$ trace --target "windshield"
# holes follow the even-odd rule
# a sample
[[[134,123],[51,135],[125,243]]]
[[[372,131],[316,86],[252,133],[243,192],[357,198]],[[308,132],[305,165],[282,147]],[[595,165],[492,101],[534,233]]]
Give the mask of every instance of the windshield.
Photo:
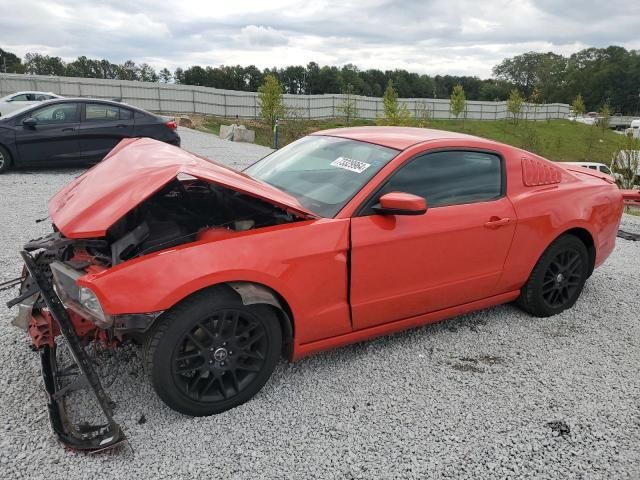
[[[1,117],[0,118],[1,119],[7,119],[12,118],[18,116],[27,111],[33,108],[33,105],[26,105],[7,113]]]
[[[265,182],[282,190],[296,198],[305,208],[323,217],[334,217],[357,192],[385,165],[398,154],[398,150],[363,142],[348,139],[318,135],[305,137],[277,151],[245,170],[252,177]]]

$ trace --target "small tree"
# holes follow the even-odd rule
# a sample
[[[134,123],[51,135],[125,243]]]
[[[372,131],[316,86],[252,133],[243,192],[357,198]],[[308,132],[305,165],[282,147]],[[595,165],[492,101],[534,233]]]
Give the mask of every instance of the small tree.
[[[571,104],[571,108],[573,111],[574,115],[579,116],[585,115],[584,114],[586,110],[585,104],[583,98],[581,94],[578,94],[574,99]]]
[[[285,107],[283,99],[283,87],[276,77],[272,75],[266,75],[264,82],[258,89],[258,104],[260,108],[260,117],[273,129],[277,118],[282,118],[285,112]]]
[[[454,86],[450,99],[450,110],[457,120],[461,114],[465,111],[465,105],[466,101],[463,86],[459,84]],[[463,126],[464,124],[464,116],[463,118]]]
[[[161,83],[169,83],[173,80],[173,76],[169,70],[165,67],[159,71],[158,76]]]
[[[337,110],[345,120],[346,125],[350,125],[352,121],[358,117],[358,110],[355,98],[353,94],[353,87],[351,84],[347,84],[343,90],[344,99],[342,105],[337,108]]]
[[[524,100],[524,99],[520,93],[517,89],[512,89],[508,100],[507,101],[507,110],[510,115],[513,122],[516,126],[521,116]]]
[[[410,121],[411,115],[405,103],[398,103],[398,96],[391,79],[389,81],[383,97],[384,115],[385,116],[376,118],[379,125],[407,125]]]
[[[598,122],[598,126],[600,127],[602,134],[608,129],[610,124],[611,112],[609,105],[607,101],[602,107],[599,112]]]
[[[424,128],[429,126],[432,117],[431,112],[429,105],[425,102],[421,102],[416,105],[416,118],[418,126]]]

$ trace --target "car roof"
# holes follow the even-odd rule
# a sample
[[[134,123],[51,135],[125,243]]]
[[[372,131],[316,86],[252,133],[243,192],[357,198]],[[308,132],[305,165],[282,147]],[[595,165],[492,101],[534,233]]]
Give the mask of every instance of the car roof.
[[[13,96],[23,94],[40,94],[53,95],[57,95],[52,92],[48,91],[38,91],[30,90],[28,91],[19,91],[12,94],[6,95],[9,96]]]
[[[441,130],[409,127],[375,126],[367,126],[365,127],[356,127],[332,129],[315,132],[311,135],[322,135],[338,137],[371,143],[399,150],[403,150],[413,145],[427,141],[455,139],[460,139],[482,141],[489,143],[498,143],[470,135]]]
[[[94,103],[101,103],[114,106],[127,108],[145,113],[151,115],[155,115],[155,114],[134,106],[113,100],[95,98],[83,97],[65,97],[47,100],[40,103],[39,106],[44,105],[58,103],[73,103],[77,102]]]

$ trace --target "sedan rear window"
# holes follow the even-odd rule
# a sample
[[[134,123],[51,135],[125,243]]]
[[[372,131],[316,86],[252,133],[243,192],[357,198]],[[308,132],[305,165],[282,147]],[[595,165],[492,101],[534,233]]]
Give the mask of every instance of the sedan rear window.
[[[117,120],[119,119],[119,108],[110,105],[102,104],[87,104],[86,106],[85,121],[94,121]]]
[[[373,144],[342,138],[316,135],[303,138],[279,150],[248,168],[245,172],[255,178],[275,186],[296,198],[302,206],[323,217],[334,217],[346,204],[376,173],[398,154],[397,150]]]

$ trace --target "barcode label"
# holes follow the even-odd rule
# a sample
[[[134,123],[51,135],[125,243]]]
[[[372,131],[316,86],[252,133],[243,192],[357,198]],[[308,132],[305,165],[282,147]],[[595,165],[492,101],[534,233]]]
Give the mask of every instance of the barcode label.
[[[371,164],[356,160],[344,157],[339,157],[329,165],[336,167],[341,168],[358,173],[361,173],[371,166]]]

